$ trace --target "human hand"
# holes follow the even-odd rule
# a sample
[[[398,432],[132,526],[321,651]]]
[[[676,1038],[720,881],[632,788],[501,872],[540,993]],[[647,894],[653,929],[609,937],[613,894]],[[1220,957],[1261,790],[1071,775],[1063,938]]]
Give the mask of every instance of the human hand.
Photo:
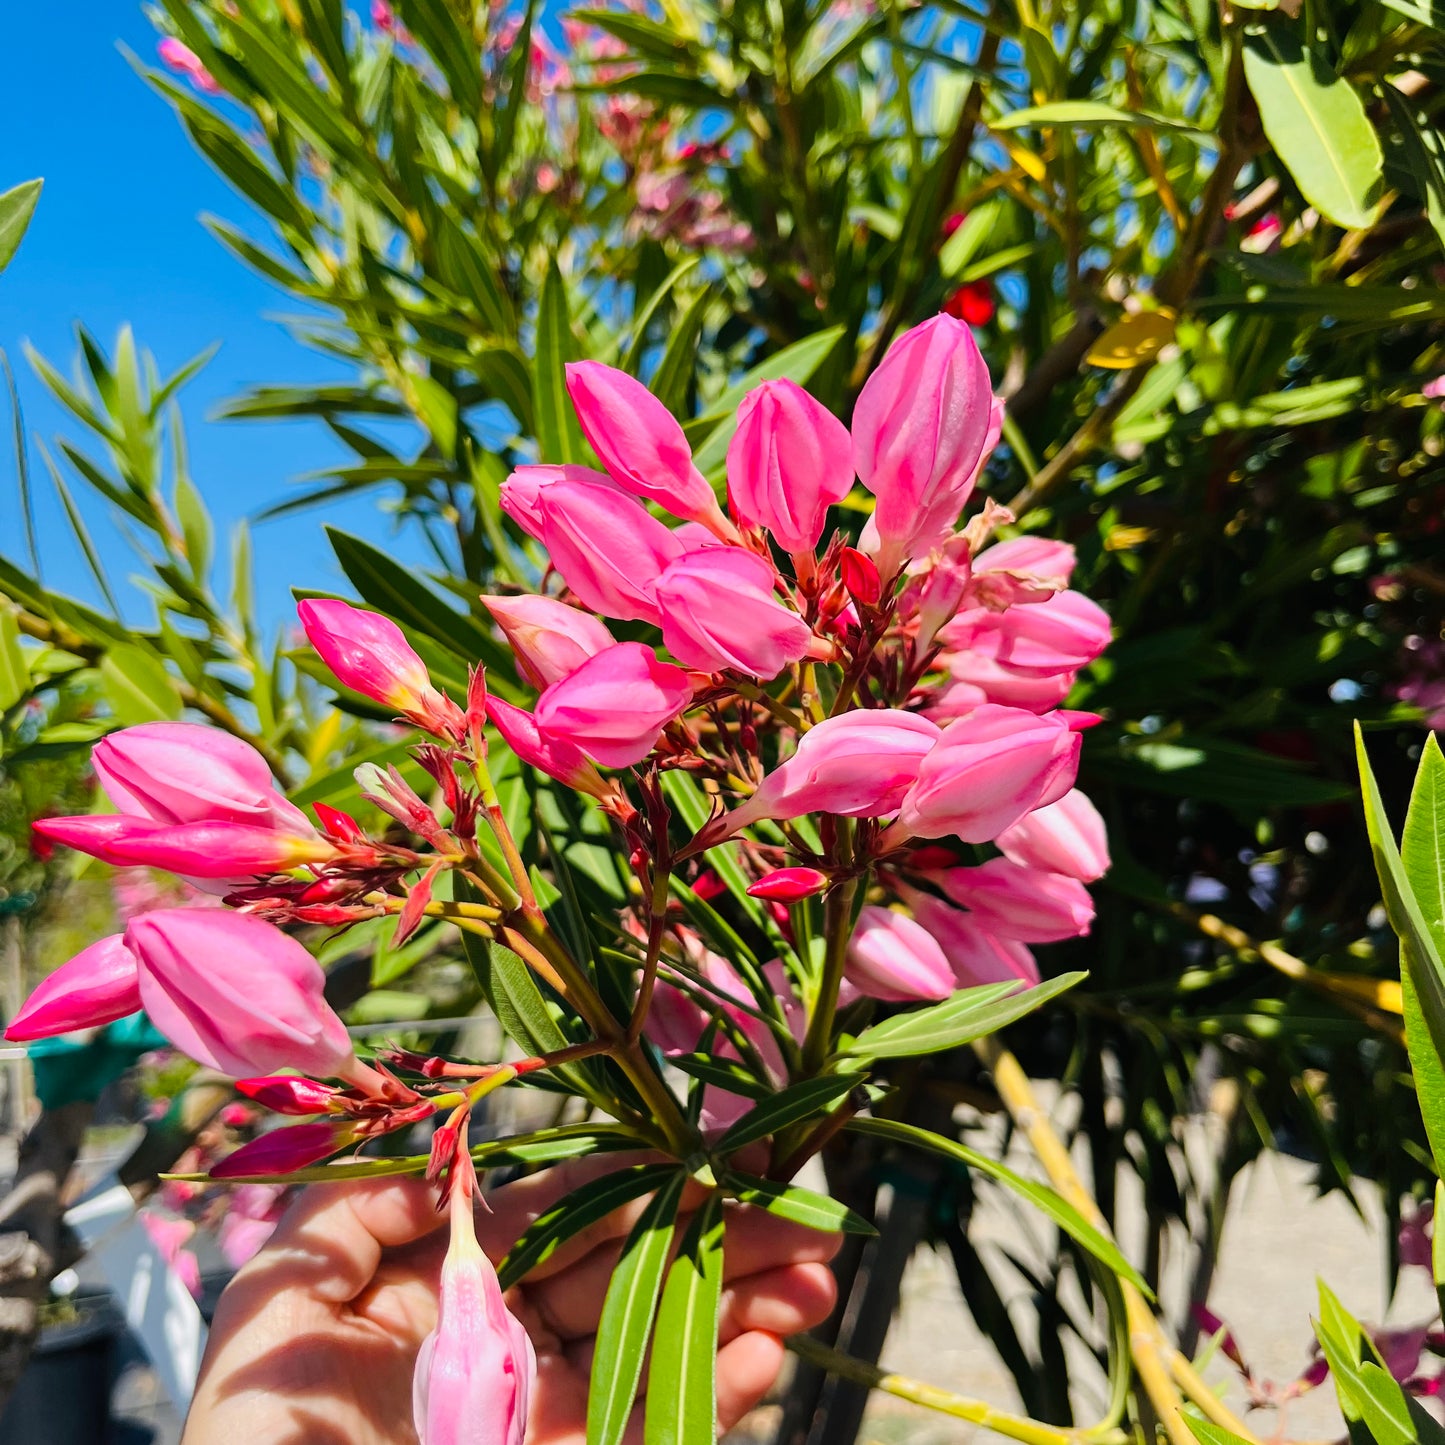
[[[438,1278],[447,1240],[433,1190],[413,1178],[348,1185],[319,1185],[305,1191],[262,1251],[240,1271],[220,1301],[182,1445],[412,1445],[412,1374],[419,1345],[436,1323]],[[750,1209],[729,1207],[718,1357],[719,1428],[728,1429],[762,1398],[782,1367],[782,1336],[810,1328],[824,1319],[834,1303],[834,1282],[827,1265],[840,1240]],[[623,1240],[646,1201],[638,1201],[579,1233],[508,1295],[508,1303],[534,1340],[538,1369],[526,1445],[582,1445],[596,1321]],[[563,1195],[603,1170],[591,1160],[564,1165],[506,1186],[491,1194],[476,1219],[479,1241],[496,1262],[530,1222]],[[641,1440],[641,1411],[636,1412],[626,1440]]]

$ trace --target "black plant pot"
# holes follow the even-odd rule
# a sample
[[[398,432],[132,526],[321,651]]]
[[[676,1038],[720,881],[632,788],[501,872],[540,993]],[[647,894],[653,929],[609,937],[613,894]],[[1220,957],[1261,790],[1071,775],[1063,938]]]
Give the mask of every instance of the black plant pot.
[[[75,1301],[79,1319],[42,1330],[27,1368],[0,1418],[0,1445],[102,1445],[106,1438],[118,1338],[124,1329],[123,1319],[108,1296],[82,1297]]]

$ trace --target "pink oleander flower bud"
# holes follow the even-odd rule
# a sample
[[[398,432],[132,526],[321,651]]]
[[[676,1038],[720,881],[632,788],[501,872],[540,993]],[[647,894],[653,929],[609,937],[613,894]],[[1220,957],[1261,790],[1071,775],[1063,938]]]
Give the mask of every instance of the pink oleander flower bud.
[[[738,408],[738,427],[726,453],[729,509],[743,526],[766,528],[783,550],[791,554],[812,552],[823,533],[828,508],[848,493],[853,481],[851,438],[846,428],[832,413],[791,380],[770,380],[747,394]]]
[[[519,671],[526,680],[540,690],[564,677],[616,640],[599,618],[549,597],[538,595],[495,596],[483,595],[481,599],[501,628],[517,660]]]
[[[1018,981],[1031,987],[1040,981],[1039,970],[1030,950],[1021,942],[992,934],[974,917],[931,896],[904,889],[903,893],[917,920],[937,942],[948,961],[958,987],[972,987],[990,983]]]
[[[941,638],[950,650],[987,656],[1003,668],[1025,677],[1051,677],[1062,674],[1073,674],[1099,656],[1110,642],[1111,624],[1107,613],[1083,594],[1065,590],[1034,604],[1011,606],[1002,613],[979,607],[958,615],[943,630]]]
[[[987,547],[975,558],[972,597],[974,604],[1000,611],[1011,605],[1042,602],[1066,588],[1076,562],[1075,550],[1071,545],[1040,536],[1022,536]]]
[[[568,739],[545,734],[538,726],[534,715],[494,697],[490,706],[490,719],[514,754],[523,762],[538,769],[574,789],[602,799],[612,791],[589,759]]]
[[[298,614],[308,639],[322,660],[344,686],[396,710],[432,733],[459,738],[466,730],[461,710],[432,686],[426,666],[397,625],[385,617],[338,600],[308,599],[298,604]]]
[[[828,876],[817,869],[801,866],[792,866],[773,870],[749,886],[746,892],[751,896],[767,900],[794,903],[816,895],[828,886]]]
[[[906,332],[892,346],[864,386],[854,410],[852,429],[854,464],[858,476],[878,500],[870,523],[880,571],[885,578],[894,576],[904,561],[928,551],[953,525],[967,501],[996,423],[989,373],[967,325],[943,314]]]
[[[543,520],[542,540],[555,567],[571,589],[588,608],[615,618],[661,624],[661,614],[654,596],[654,586],[666,567],[684,553],[683,543],[634,499],[611,488],[587,482],[558,481],[542,489],[537,504]]]
[[[684,670],[661,662],[650,648],[638,642],[623,642],[601,651],[559,682],[552,684],[539,698],[534,715],[537,728],[544,736],[566,739],[599,765],[615,768],[627,767],[641,761],[652,751],[663,728],[681,714],[693,699],[692,683]]]
[[[843,547],[840,556],[840,570],[845,589],[856,604],[865,607],[877,607],[882,595],[882,581],[875,562],[864,553],[852,547]]]
[[[718,547],[686,553],[668,566],[656,583],[654,595],[662,616],[663,641],[682,663],[709,672],[734,670],[767,680],[809,652],[813,632],[800,616],[780,603],[773,592],[776,576],[768,561],[739,547]]]
[[[737,535],[720,511],[711,486],[694,465],[682,426],[644,385],[623,371],[596,362],[584,361],[566,364],[567,386],[581,429],[613,481],[635,496],[655,502],[680,519],[698,521],[729,541]]]
[[[1018,709],[986,704],[948,725],[920,765],[916,781],[901,802],[895,836],[941,837],[952,835],[971,843],[987,843],[1034,808],[1056,801],[1072,786],[1077,770],[1081,738],[1056,716],[1039,716]]]
[[[137,1012],[141,1007],[138,970],[135,959],[118,933],[93,943],[42,980],[26,1000],[5,1031],[5,1037],[13,1041],[27,1041],[103,1025]]]
[[[501,485],[499,496],[500,508],[528,535],[540,541],[542,537],[543,518],[540,508],[540,497],[544,489],[559,481],[573,481],[599,485],[619,493],[623,492],[609,476],[593,468],[574,464],[526,464],[516,468]]]
[[[260,1175],[288,1174],[319,1162],[354,1140],[354,1126],[344,1120],[286,1126],[270,1130],[235,1150],[211,1168],[209,1177],[220,1180]]]
[[[191,879],[235,879],[283,871],[302,864],[325,862],[337,851],[307,823],[304,835],[238,823],[203,821],[170,825],[148,819],[111,815],[40,819],[35,826],[44,836],[115,866],[150,867],[167,870]]]
[[[124,728],[103,738],[92,751],[92,765],[105,795],[121,814],[175,824],[208,820],[276,827],[302,836],[312,830],[306,816],[277,791],[269,765],[255,747],[212,726],[184,722],[155,722]]]
[[[246,1077],[287,1068],[359,1082],[368,1073],[355,1058],[345,1026],[323,998],[323,969],[302,945],[271,924],[253,916],[217,909],[164,909],[132,918],[123,937],[138,966],[141,1003],[160,1032],[194,1060],[229,1076]]]
[[[915,653],[920,658],[931,649],[938,633],[957,613],[968,589],[973,573],[969,543],[961,533],[947,540],[934,558],[933,565],[917,583]]]
[[[936,1001],[949,997],[955,989],[953,970],[939,945],[922,925],[902,913],[868,904],[861,911],[846,952],[845,977],[865,995],[889,1002]]]
[[[455,1155],[450,1186],[450,1244],[442,1267],[437,1328],[422,1343],[415,1367],[413,1394],[414,1423],[420,1445],[523,1445],[531,1396],[536,1384],[536,1355],[525,1328],[507,1309],[495,1270],[476,1239],[471,1200],[476,1178],[464,1146]]]
[[[1110,864],[1106,825],[1090,798],[1074,788],[1056,802],[1030,812],[999,834],[995,841],[1006,857],[1017,863],[1065,875],[1086,883],[1095,881],[1108,871]]]
[[[157,51],[164,64],[170,69],[187,77],[197,89],[208,95],[220,94],[221,87],[199,57],[191,48],[175,37],[165,36],[158,42]]]
[[[289,1115],[308,1116],[326,1113],[332,1108],[339,1092],[335,1087],[300,1076],[264,1076],[237,1080],[236,1087],[240,1093],[273,1112]]]
[[[1007,938],[1029,943],[1043,943],[1087,934],[1094,916],[1093,901],[1082,883],[1071,877],[1032,868],[998,857],[978,866],[947,870],[937,882],[949,899],[968,908],[986,930]]]
[[[939,660],[947,669],[947,682],[927,699],[926,715],[941,725],[966,715],[986,702],[1042,714],[1057,708],[1072,689],[1075,677],[1073,672],[1063,672],[1049,676],[1038,676],[1017,672],[1000,664],[982,648],[942,653]]]
[[[897,709],[849,711],[821,722],[801,736],[793,756],[765,777],[754,795],[726,816],[724,837],[763,818],[786,819],[815,811],[845,816],[884,816],[897,810],[904,795],[917,779],[923,758],[942,736],[940,730],[926,719]]]

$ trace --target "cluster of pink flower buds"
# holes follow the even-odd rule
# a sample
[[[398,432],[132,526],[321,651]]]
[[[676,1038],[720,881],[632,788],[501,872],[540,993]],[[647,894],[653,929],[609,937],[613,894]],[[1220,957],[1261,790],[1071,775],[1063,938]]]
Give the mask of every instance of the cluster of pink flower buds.
[[[537,699],[527,708],[490,696],[479,668],[459,701],[438,690],[399,626],[336,600],[301,604],[306,636],[342,684],[429,735],[412,754],[433,785],[424,798],[397,768],[359,767],[360,795],[406,831],[373,838],[351,815],[318,802],[314,821],[276,793],[264,760],[243,742],[195,724],[152,724],[117,732],[96,748],[95,772],[115,814],[40,821],[36,833],[120,866],[165,868],[219,896],[224,906],[144,911],[45,980],[10,1025],[10,1038],[33,1038],[108,1022],[142,1007],[181,1050],[231,1076],[254,1103],[305,1122],[265,1133],[224,1160],[213,1177],[287,1173],[448,1108],[428,1176],[449,1190],[454,1234],[442,1285],[442,1322],[417,1371],[417,1424],[425,1445],[455,1439],[455,1421],[486,1416],[486,1442],[520,1442],[533,1362],[471,1232],[467,1112],[484,1091],[532,1070],[608,1051],[652,1110],[679,1158],[698,1141],[641,1040],[670,1055],[713,1054],[701,1124],[721,1127],[747,1104],[727,1088],[729,1060],[759,1088],[781,1087],[830,1051],[838,1009],[947,999],[959,986],[1039,978],[1030,946],[1087,933],[1094,912],[1086,886],[1109,867],[1103,820],[1075,785],[1083,729],[1096,719],[1058,706],[1110,637],[1106,615],[1067,585],[1075,558],[1067,546],[1026,536],[989,544],[1010,515],[993,505],[959,527],[1002,420],[970,329],[945,314],[901,336],[861,392],[850,429],[796,384],[769,380],[743,398],[726,460],[725,499],[699,471],[682,427],[637,379],[595,362],[570,365],[566,380],[580,425],[601,466],[520,466],[502,486],[502,510],[545,554],[539,592],[482,598]],[[394,1051],[370,1064],[357,1060],[311,952],[282,926],[338,927],[392,915],[400,941],[430,916],[505,942],[593,1030],[591,1039],[507,1066],[457,1063]],[[493,785],[487,754],[498,736],[518,759],[594,800],[612,822],[638,887],[613,941],[639,978],[632,1017],[618,1020],[550,926]],[[778,957],[723,958],[709,949],[675,898],[673,884],[718,901],[710,851],[723,848],[763,916],[743,925],[775,941]],[[683,830],[661,784],[670,771],[711,800],[699,827]],[[876,504],[856,545],[829,517],[859,480]],[[822,913],[824,953],[808,948]]]

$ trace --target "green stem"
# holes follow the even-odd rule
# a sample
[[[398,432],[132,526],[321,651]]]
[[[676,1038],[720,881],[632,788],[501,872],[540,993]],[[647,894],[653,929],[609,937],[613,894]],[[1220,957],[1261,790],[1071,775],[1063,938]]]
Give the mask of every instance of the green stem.
[[[882,1369],[832,1349],[808,1336],[793,1336],[786,1341],[787,1348],[810,1363],[836,1375],[943,1414],[959,1418],[1028,1445],[1123,1445],[1129,1437],[1121,1430],[1094,1431],[1054,1426],[1005,1412],[983,1401],[963,1396]]]
[[[842,980],[847,948],[851,936],[852,911],[859,884],[858,878],[848,878],[828,895],[825,911],[826,948],[823,969],[802,1050],[802,1067],[805,1078],[819,1073],[831,1050],[833,1026],[836,1017],[838,993]]]

